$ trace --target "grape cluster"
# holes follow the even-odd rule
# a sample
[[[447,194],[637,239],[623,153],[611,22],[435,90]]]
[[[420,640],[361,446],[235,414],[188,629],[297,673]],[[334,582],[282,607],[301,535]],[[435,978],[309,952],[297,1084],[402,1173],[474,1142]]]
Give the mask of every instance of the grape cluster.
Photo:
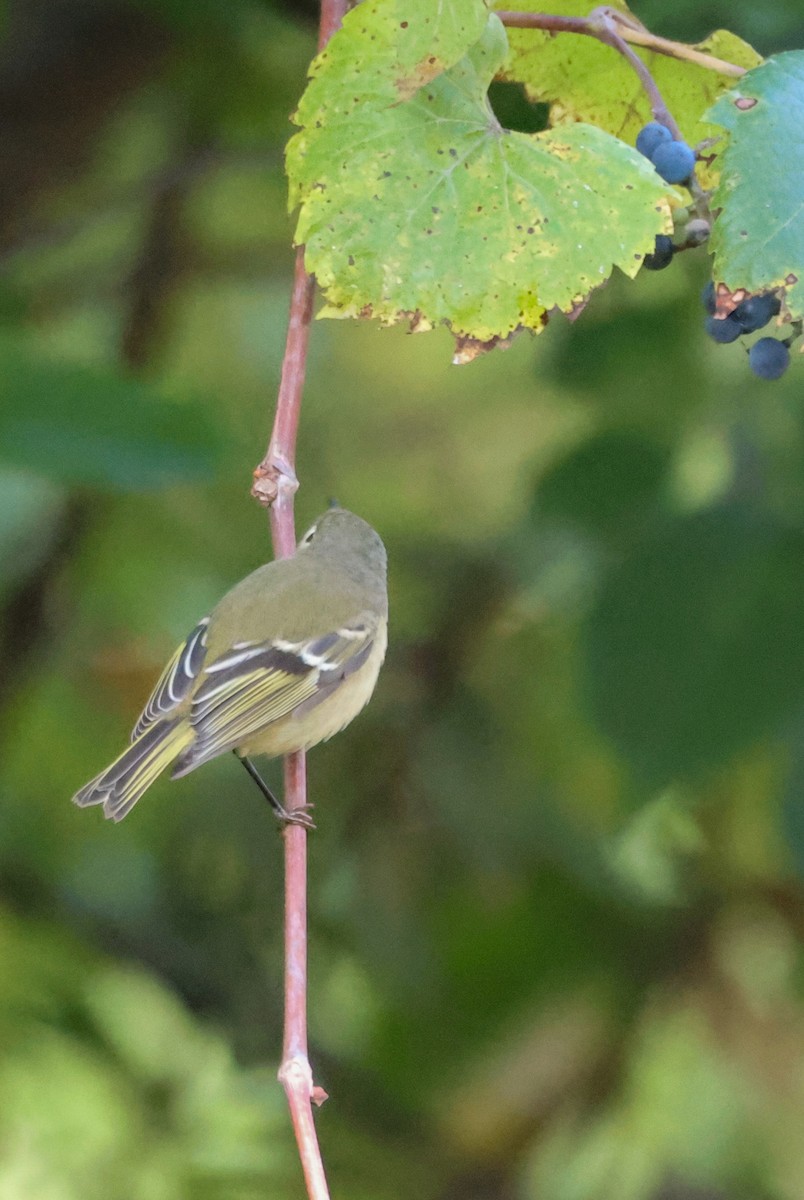
[[[636,140],[636,149],[652,162],[657,171],[666,182],[676,184],[689,180],[695,168],[695,152],[684,142],[674,140],[668,128],[659,122],[651,121],[639,133]],[[668,235],[658,235],[653,252],[645,256],[642,264],[649,270],[661,270],[670,264],[675,253],[680,250],[699,245],[709,237],[710,229],[708,221],[694,217],[685,227],[683,243],[677,245]]]
[[[780,312],[781,305],[778,296],[771,292],[747,296],[727,316],[719,317],[716,312],[717,298],[714,282],[709,282],[702,292],[702,302],[707,312],[706,331],[715,341],[722,344],[733,342],[740,336],[758,331]],[[794,333],[788,340],[782,340],[768,336],[759,339],[751,347],[748,353],[750,369],[761,379],[774,380],[780,378],[788,368],[790,361],[790,345],[797,331],[794,326]]]
[[[702,292],[702,301],[707,313],[706,331],[716,343],[727,344],[763,328],[781,309],[780,297],[772,292],[748,295],[726,315],[718,314],[716,285],[711,281]],[[686,184],[694,190],[695,152],[687,143],[674,139],[669,129],[658,121],[651,121],[640,130],[636,140],[636,149],[651,162],[663,180],[671,184]],[[668,266],[678,251],[699,246],[709,238],[710,222],[699,215],[689,218],[689,209],[676,209],[677,232],[679,217],[687,221],[682,238],[678,240],[663,234],[656,237],[653,251],[644,257],[643,266],[652,271],[661,270]],[[791,356],[790,346],[802,330],[802,322],[794,322],[790,336],[784,340],[766,336],[756,341],[748,351],[749,367],[759,378],[771,380],[780,378],[788,368]]]
[[[654,121],[647,124],[639,133],[636,140],[636,149],[652,162],[657,172],[665,182],[672,184],[682,184],[689,180],[694,170],[696,158],[693,149],[685,142],[674,139],[669,129],[661,123]]]

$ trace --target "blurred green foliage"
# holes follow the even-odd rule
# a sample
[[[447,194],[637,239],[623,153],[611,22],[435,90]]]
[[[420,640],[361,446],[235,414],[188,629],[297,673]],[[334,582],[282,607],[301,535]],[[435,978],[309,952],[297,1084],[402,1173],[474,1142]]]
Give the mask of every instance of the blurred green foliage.
[[[319,829],[311,841],[311,1049],[318,1080],[333,1096],[317,1117],[334,1194],[358,1200],[798,1200],[804,1191],[803,601],[804,431],[798,364],[776,385],[753,379],[740,349],[706,341],[698,295],[708,268],[702,251],[662,272],[602,289],[579,320],[455,370],[446,333],[416,337],[350,322],[322,322],[314,328],[300,446],[299,524],[315,516],[333,493],[383,531],[391,561],[392,641],[374,702],[348,732],[310,756]],[[160,782],[120,828],[73,809],[68,796],[117,752],[165,657],[225,589],[270,554],[266,520],[247,495],[251,470],[264,451],[281,360],[292,259],[281,160],[316,35],[313,7],[287,1],[14,0],[4,14],[0,172],[0,607],[0,1196],[22,1200],[298,1198],[303,1191],[282,1095],[273,1078],[281,1041],[281,848],[271,816],[234,762],[220,761],[178,783]],[[659,5],[645,1],[638,14],[660,33],[694,39],[723,23],[765,51],[803,44],[804,21],[794,1]]]

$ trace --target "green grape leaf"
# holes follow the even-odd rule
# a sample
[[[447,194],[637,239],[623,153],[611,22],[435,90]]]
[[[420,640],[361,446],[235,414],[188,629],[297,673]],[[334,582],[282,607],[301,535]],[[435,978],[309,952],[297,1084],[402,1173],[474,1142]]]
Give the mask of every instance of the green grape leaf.
[[[47,359],[17,339],[0,339],[0,373],[4,380],[4,401],[0,411],[0,460],[38,473],[58,482],[123,491],[147,489],[208,478],[219,457],[219,438],[201,403],[189,400],[180,402],[161,395],[153,385],[121,375],[113,369],[75,365]]]
[[[535,29],[509,29],[510,57],[503,71],[504,79],[523,83],[530,98],[536,102],[549,102],[551,125],[583,121],[599,126],[632,145],[641,127],[652,119],[650,103],[633,69],[620,54],[592,37],[566,33],[553,34]],[[734,83],[734,78],[689,62],[633,46],[648,67],[668,107],[689,144],[694,146],[719,132],[702,116],[718,96]],[[698,45],[684,48],[748,69],[762,60],[752,47],[729,31],[717,30]],[[586,16],[597,7],[596,0],[560,0],[545,6],[534,0],[524,0],[517,11],[547,12],[562,16]],[[705,162],[699,164],[698,177],[704,187],[712,187],[716,174]],[[626,3],[620,0],[609,7],[634,19]]]
[[[633,278],[657,233],[672,231],[667,188],[642,156],[602,130],[582,124],[532,135],[502,130],[489,105],[486,90],[508,51],[504,28],[494,15],[466,56],[403,103],[399,98],[394,4],[386,0],[364,0],[329,46],[327,63],[318,66],[296,114],[301,128],[287,148],[292,202],[302,205],[295,240],[306,245],[306,262],[325,292],[324,316],[373,316],[388,324],[408,318],[416,330],[446,323],[463,343],[459,361],[523,328],[541,329],[548,309],[575,312],[616,266]],[[360,60],[349,34],[359,13],[365,27],[378,29],[370,61]]]
[[[793,51],[774,56],[746,75],[732,92],[721,98],[706,116],[730,133],[727,143],[717,159],[721,164],[721,182],[713,197],[713,207],[721,210],[713,226],[711,245],[714,256],[714,276],[733,292],[744,289],[752,293],[784,288],[788,318],[804,319],[804,224],[801,219],[804,168],[804,51]]]

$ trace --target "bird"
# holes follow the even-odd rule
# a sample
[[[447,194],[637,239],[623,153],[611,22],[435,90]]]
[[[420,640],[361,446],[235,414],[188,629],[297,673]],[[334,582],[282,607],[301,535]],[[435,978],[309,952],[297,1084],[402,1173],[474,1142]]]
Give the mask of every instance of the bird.
[[[133,729],[130,744],[117,759],[76,793],[72,801],[81,808],[101,804],[105,818],[122,821],[159,775],[172,766],[171,779],[178,779],[227,751],[234,751],[283,821],[309,824],[309,814],[287,813],[262,780],[251,760],[252,755],[281,756],[311,747],[341,731],[363,709],[373,693],[387,647],[387,561],[384,543],[371,525],[346,509],[334,506],[317,519],[300,540],[294,555],[264,564],[234,586],[181,643],[167,663]]]

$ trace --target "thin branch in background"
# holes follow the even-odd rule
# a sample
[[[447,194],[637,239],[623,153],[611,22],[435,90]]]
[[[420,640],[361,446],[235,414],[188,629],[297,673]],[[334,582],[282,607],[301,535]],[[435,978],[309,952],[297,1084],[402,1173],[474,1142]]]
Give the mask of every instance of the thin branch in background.
[[[143,369],[152,362],[164,336],[164,318],[167,305],[180,280],[184,256],[182,252],[182,219],[186,196],[184,186],[168,185],[154,195],[146,235],[139,255],[124,288],[126,312],[124,316],[121,346],[121,360],[135,372]]]
[[[139,371],[152,364],[158,355],[165,332],[165,321],[173,295],[186,271],[187,247],[184,216],[186,205],[194,184],[198,165],[204,162],[211,149],[207,129],[189,127],[183,134],[171,169],[154,177],[144,238],[136,261],[124,286],[124,313],[120,352],[122,361],[132,370]]]
[[[6,267],[22,257],[69,244],[73,239],[86,235],[105,223],[115,221],[146,205],[152,206],[155,198],[170,188],[189,182],[198,185],[208,176],[219,170],[253,170],[261,173],[278,168],[281,163],[281,153],[273,143],[266,143],[263,151],[241,151],[209,144],[199,147],[197,154],[189,153],[178,161],[171,161],[131,183],[92,193],[93,208],[82,208],[79,212],[48,220],[35,213],[27,212],[24,219],[17,220],[13,229],[0,244],[0,268]]]
[[[287,824],[283,832],[285,851],[285,999],[283,1055],[278,1075],[286,1093],[309,1200],[329,1200],[329,1193],[311,1108],[327,1099],[325,1091],[314,1085],[309,1059],[307,1033],[307,830],[300,824]],[[304,266],[304,247],[298,247],[284,357],[271,437],[264,457],[254,472],[252,495],[269,509],[275,557],[292,556],[296,545],[293,504],[298,482],[295,468],[296,448],[314,295],[314,281]],[[306,757],[303,751],[286,756],[284,763],[284,804],[289,813],[307,807]],[[347,0],[322,0],[319,30],[319,51],[339,26],[348,6]]]

